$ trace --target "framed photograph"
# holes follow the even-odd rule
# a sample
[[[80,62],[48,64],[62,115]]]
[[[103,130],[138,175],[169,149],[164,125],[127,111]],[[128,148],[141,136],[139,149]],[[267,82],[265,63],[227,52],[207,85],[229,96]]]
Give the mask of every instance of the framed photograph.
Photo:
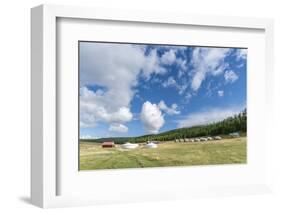
[[[32,203],[41,207],[51,207],[164,200],[203,196],[237,195],[270,192],[270,181],[271,175],[267,149],[272,138],[272,116],[273,98],[271,94],[273,73],[273,21],[268,19],[204,16],[198,16],[182,14],[167,14],[132,11],[103,10],[90,8],[43,5],[31,10],[32,93],[31,194]]]

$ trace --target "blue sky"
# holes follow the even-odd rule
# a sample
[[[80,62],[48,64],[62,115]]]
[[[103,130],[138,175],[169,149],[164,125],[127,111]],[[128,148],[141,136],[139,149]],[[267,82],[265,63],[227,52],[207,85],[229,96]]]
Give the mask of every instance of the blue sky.
[[[152,45],[84,42],[80,42],[79,48],[80,54],[80,133],[80,138],[95,138],[117,136],[137,136],[145,134],[153,134],[182,127],[187,127],[215,122],[238,113],[246,107],[246,89],[247,49],[185,46]]]

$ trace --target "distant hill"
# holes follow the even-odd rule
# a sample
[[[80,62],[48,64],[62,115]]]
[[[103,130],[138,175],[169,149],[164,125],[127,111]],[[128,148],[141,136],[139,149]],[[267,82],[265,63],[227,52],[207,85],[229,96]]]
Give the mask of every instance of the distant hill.
[[[187,128],[181,128],[168,131],[157,134],[139,136],[135,137],[114,137],[94,139],[80,139],[80,141],[95,142],[113,141],[116,143],[120,143],[131,142],[138,143],[145,142],[149,140],[163,141],[167,141],[176,139],[181,138],[190,138],[207,136],[224,135],[234,132],[246,133],[247,129],[247,111],[245,108],[242,112],[234,116],[230,117],[218,122],[200,126],[196,126]]]

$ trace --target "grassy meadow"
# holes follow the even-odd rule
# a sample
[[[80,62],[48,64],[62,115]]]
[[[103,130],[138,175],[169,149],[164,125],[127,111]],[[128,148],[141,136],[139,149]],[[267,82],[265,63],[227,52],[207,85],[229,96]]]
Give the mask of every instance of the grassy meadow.
[[[179,166],[202,165],[229,164],[241,164],[246,163],[247,157],[247,152],[246,137],[241,137],[239,138],[224,139],[216,141],[184,143],[177,143],[169,141],[158,144],[158,147],[154,149],[150,149],[146,148],[142,145],[136,149],[130,150],[123,149],[118,145],[114,148],[102,148],[100,143],[88,142],[80,142],[80,170],[110,169],[129,168],[160,167]]]

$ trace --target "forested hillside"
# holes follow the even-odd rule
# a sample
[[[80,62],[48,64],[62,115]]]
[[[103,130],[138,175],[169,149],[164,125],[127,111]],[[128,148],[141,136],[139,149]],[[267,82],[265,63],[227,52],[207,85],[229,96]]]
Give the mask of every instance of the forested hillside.
[[[232,117],[230,117],[222,121],[205,125],[186,128],[181,128],[161,133],[153,135],[147,135],[135,137],[123,137],[111,138],[89,139],[85,139],[81,141],[96,142],[113,141],[116,143],[120,143],[131,142],[138,143],[145,142],[149,140],[164,141],[168,141],[176,139],[185,138],[189,138],[209,136],[223,135],[227,135],[230,133],[235,132],[246,133],[247,129],[247,110],[245,109],[240,113]]]

